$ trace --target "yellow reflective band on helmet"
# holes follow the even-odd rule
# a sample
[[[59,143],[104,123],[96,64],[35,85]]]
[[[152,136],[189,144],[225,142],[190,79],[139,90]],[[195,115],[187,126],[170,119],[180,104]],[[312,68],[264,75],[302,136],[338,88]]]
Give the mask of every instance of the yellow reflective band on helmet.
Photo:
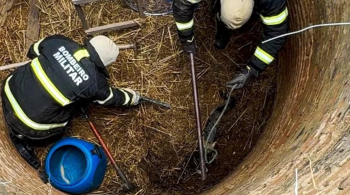
[[[113,92],[111,88],[108,89],[110,89],[110,93],[108,97],[104,100],[97,100],[93,102],[97,102],[97,103],[102,105],[106,103],[108,101],[113,98]]]
[[[90,56],[87,50],[85,49],[81,49],[77,51],[74,53],[74,58],[78,61],[79,61],[84,58],[86,57],[90,57]]]
[[[182,23],[176,22],[176,27],[177,25],[178,30],[183,31],[181,30],[186,30],[192,28],[194,24],[194,20],[192,18],[192,20],[186,23]]]
[[[193,4],[196,4],[202,1],[200,0],[186,0],[189,2]]]
[[[269,25],[276,25],[280,24],[285,21],[288,15],[288,10],[287,8],[279,14],[275,16],[265,17],[261,15],[262,20],[264,24]]]
[[[259,47],[258,46],[254,54],[256,57],[262,61],[267,64],[270,64],[274,59],[271,55],[266,52]]]
[[[67,105],[71,103],[55,86],[48,77],[42,67],[38,59],[39,58],[36,58],[32,61],[31,66],[36,76],[37,77],[41,84],[52,97],[54,99],[61,105],[63,106]]]
[[[124,95],[125,100],[123,104],[123,105],[127,105],[129,103],[130,99],[129,94],[122,89],[118,89],[125,94]]]
[[[40,55],[39,48],[40,43],[45,39],[42,39],[40,40],[33,45],[33,49],[37,56],[39,56]]]
[[[24,113],[22,109],[19,105],[17,101],[14,97],[11,91],[9,86],[9,82],[12,77],[11,75],[6,81],[4,89],[6,95],[12,107],[15,112],[16,116],[26,125],[31,128],[37,130],[49,130],[55,128],[64,127],[69,122],[54,124],[40,124],[33,121]]]

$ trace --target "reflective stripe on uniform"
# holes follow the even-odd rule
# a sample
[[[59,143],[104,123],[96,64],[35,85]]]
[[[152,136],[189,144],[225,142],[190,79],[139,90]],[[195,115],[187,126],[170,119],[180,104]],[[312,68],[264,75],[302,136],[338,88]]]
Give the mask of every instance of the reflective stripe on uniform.
[[[113,98],[113,92],[111,88],[110,89],[110,93],[108,97],[104,100],[97,100],[93,102],[97,102],[97,103],[102,105],[106,103],[108,101]]]
[[[269,64],[275,59],[272,56],[259,47],[258,46],[254,54],[256,57],[262,61],[267,64]]]
[[[261,15],[262,20],[264,24],[269,25],[276,25],[280,24],[285,21],[288,15],[288,10],[287,8],[279,14],[275,16],[265,17]]]
[[[200,0],[186,0],[189,2],[193,4],[196,4],[202,1]]]
[[[91,57],[90,56],[87,50],[85,49],[81,49],[77,51],[74,53],[74,58],[78,61],[79,61],[83,58],[87,57]]]
[[[192,28],[194,24],[194,20],[192,18],[192,20],[186,23],[182,23],[176,22],[176,27],[177,25],[178,30],[183,31],[181,30],[186,30]]]
[[[19,105],[17,101],[14,97],[11,91],[9,86],[9,82],[12,77],[11,75],[6,81],[4,89],[6,95],[12,107],[15,112],[16,116],[26,125],[31,128],[37,130],[49,130],[55,128],[62,127],[67,126],[65,125],[69,122],[54,124],[40,124],[33,121],[24,113],[22,109]]]
[[[37,56],[39,56],[40,55],[39,48],[40,43],[45,39],[42,39],[40,40],[33,45],[33,49]]]
[[[129,94],[122,89],[118,89],[123,93],[124,93],[124,96],[125,100],[123,104],[123,105],[127,105],[129,103],[130,99]]]
[[[71,103],[71,101],[66,98],[56,87],[48,77],[42,67],[37,57],[32,61],[31,66],[36,76],[40,82],[41,84],[52,97],[54,99],[61,105],[63,106],[67,105]]]

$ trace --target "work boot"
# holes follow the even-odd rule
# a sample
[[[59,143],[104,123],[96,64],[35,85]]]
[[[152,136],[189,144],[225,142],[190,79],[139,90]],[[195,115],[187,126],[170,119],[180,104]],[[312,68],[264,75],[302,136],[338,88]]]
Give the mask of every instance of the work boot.
[[[233,33],[233,30],[227,28],[225,24],[217,17],[219,17],[217,14],[216,21],[216,26],[215,43],[215,47],[220,50],[225,48],[229,42],[231,37]]]
[[[38,158],[35,154],[32,148],[27,145],[24,140],[20,139],[21,136],[17,135],[15,135],[12,133],[9,134],[10,138],[15,147],[20,154],[33,168],[38,169],[40,166],[40,162]]]

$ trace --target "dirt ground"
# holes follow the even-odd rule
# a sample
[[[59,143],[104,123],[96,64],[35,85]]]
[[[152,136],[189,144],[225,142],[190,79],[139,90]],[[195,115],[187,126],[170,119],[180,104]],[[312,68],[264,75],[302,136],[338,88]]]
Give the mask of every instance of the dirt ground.
[[[150,17],[137,20],[142,27],[104,33],[118,44],[130,43],[137,40],[140,47],[137,57],[132,50],[121,51],[117,62],[108,68],[111,76],[110,85],[117,87],[129,87],[138,91],[143,95],[170,103],[172,107],[169,111],[146,103],[132,108],[107,108],[92,106],[90,110],[90,116],[97,129],[101,132],[117,163],[125,172],[137,189],[133,194],[196,194],[216,184],[234,170],[254,146],[263,130],[272,110],[275,88],[276,67],[273,65],[244,89],[235,91],[232,96],[236,99],[236,106],[225,115],[222,122],[219,126],[217,147],[219,155],[215,162],[209,166],[208,179],[204,182],[200,182],[200,175],[196,173],[192,161],[186,166],[188,160],[197,146],[192,94],[189,59],[181,50],[172,16]],[[261,25],[256,16],[242,29],[235,32],[228,47],[220,52],[213,47],[215,29],[214,16],[208,14],[209,6],[203,2],[196,14],[196,39],[198,47],[198,54],[195,60],[197,70],[199,99],[203,126],[212,109],[224,102],[220,95],[220,91],[225,91],[225,83],[231,79],[234,73],[247,62],[253,53],[261,33]],[[40,38],[58,33],[65,35],[81,43],[85,37],[81,23],[69,0],[52,1],[48,0],[40,0],[41,20]],[[17,1],[9,14],[6,24],[0,31],[0,66],[26,60],[24,46],[24,42],[28,10],[28,1]],[[89,24],[95,26],[124,21],[138,18],[138,14],[127,8],[122,0],[115,1],[103,1],[85,7]],[[103,185],[93,193],[122,194],[119,190],[121,182],[112,166],[108,166],[107,172]],[[73,136],[93,142],[97,141],[82,117],[78,116],[73,120],[73,128],[71,132],[67,132],[67,136]],[[43,162],[49,147],[36,149]],[[10,71],[5,71],[0,74],[2,80],[6,77]]]

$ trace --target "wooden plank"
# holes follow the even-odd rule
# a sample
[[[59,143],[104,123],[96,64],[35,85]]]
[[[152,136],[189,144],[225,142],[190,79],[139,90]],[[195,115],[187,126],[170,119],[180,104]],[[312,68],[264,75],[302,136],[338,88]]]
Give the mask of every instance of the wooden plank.
[[[99,1],[97,0],[72,0],[73,4],[78,5],[83,5],[89,3]]]
[[[9,69],[14,68],[16,68],[24,65],[30,62],[31,61],[24,61],[26,62],[22,62],[8,65],[2,66],[0,66],[0,71]]]
[[[88,35],[90,35],[98,33],[107,32],[115,30],[123,29],[133,27],[140,26],[135,21],[131,20],[129,21],[127,21],[118,23],[110,24],[102,26],[94,27],[89,29],[85,31]]]
[[[24,61],[26,62],[21,62],[7,65],[1,66],[0,67],[0,71],[9,69],[14,68],[16,68],[24,65],[30,62],[31,61]],[[120,50],[131,49],[135,49],[136,44],[117,44],[117,46]]]
[[[6,18],[8,14],[8,11],[12,8],[13,4],[13,0],[0,0],[0,27],[1,27],[5,24]]]
[[[136,47],[136,44],[120,44],[122,45],[117,45],[117,46],[120,50],[127,49],[134,49],[135,51]]]
[[[38,0],[30,0],[30,5],[28,19],[25,44],[25,49],[28,50],[32,44],[36,41],[38,41],[39,37],[40,24],[38,23],[40,22],[39,17],[39,8],[37,7],[38,3]]]

